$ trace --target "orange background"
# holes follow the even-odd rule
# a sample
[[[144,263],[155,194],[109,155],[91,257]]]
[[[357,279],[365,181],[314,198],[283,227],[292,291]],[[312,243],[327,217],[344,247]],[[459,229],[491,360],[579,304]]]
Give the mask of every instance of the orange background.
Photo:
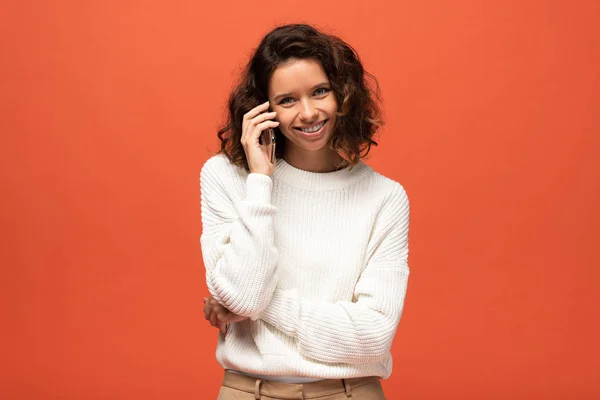
[[[343,37],[359,51],[366,68],[378,76],[384,99],[387,124],[368,164],[405,185],[412,203],[410,282],[404,315],[393,347],[394,375],[383,383],[389,399],[588,399],[600,397],[598,294],[600,218],[600,166],[597,158],[600,129],[600,3],[596,1],[371,1],[188,1],[21,1],[3,2],[0,21],[2,59],[0,63],[1,199],[2,249],[0,398],[11,399],[215,399],[222,373],[214,355],[218,333],[201,317],[202,297],[207,293],[200,249],[199,169],[217,145],[216,132],[232,82],[263,34],[281,22],[310,22]]]

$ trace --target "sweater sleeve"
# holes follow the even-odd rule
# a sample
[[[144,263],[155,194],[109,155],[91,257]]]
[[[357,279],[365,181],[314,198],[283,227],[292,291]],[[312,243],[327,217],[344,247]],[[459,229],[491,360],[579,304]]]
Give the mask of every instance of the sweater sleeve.
[[[202,234],[200,239],[208,289],[212,296],[225,307],[235,313],[256,320],[259,314],[270,302],[277,283],[277,259],[278,253],[274,243],[274,220],[277,210],[271,203],[272,178],[263,174],[249,173],[246,179],[246,197],[240,200],[236,195],[234,174],[231,169],[211,159],[203,167],[200,175]]]
[[[406,293],[409,270],[407,262],[408,252],[409,204],[405,191],[402,187],[388,205],[387,210],[378,216],[370,243],[366,265],[356,284],[352,301],[343,301],[331,302],[306,298],[301,296],[296,289],[283,290],[277,289],[269,305],[259,318],[287,334],[297,338],[300,353],[307,357],[323,362],[356,364],[377,362],[383,359],[389,352],[400,320]]]

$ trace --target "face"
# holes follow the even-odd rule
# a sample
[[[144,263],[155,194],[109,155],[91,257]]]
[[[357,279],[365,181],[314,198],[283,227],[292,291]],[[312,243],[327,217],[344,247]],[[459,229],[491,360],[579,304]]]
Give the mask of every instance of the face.
[[[271,77],[269,88],[269,98],[272,110],[277,112],[276,120],[280,122],[279,129],[287,140],[285,150],[292,152],[328,152],[327,144],[333,132],[337,109],[337,102],[328,79],[320,63],[310,59],[290,60],[276,68]]]

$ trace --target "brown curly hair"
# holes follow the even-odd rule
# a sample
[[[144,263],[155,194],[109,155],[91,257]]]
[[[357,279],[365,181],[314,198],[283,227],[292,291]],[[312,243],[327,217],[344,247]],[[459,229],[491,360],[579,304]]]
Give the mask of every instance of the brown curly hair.
[[[249,169],[245,153],[241,143],[243,117],[245,113],[268,100],[268,86],[272,75],[277,67],[292,59],[313,59],[321,64],[329,80],[338,105],[337,117],[328,147],[342,157],[343,162],[337,167],[354,166],[369,153],[371,146],[379,144],[372,138],[382,123],[380,106],[380,92],[376,77],[365,71],[355,50],[338,37],[323,33],[311,26],[303,24],[291,24],[277,27],[264,37],[242,73],[241,79],[230,94],[228,105],[229,112],[227,120],[218,131],[218,136],[221,142],[221,149],[217,154],[223,153],[235,164],[242,168]],[[285,140],[279,129],[275,129],[277,142],[276,157],[281,157],[285,146]]]

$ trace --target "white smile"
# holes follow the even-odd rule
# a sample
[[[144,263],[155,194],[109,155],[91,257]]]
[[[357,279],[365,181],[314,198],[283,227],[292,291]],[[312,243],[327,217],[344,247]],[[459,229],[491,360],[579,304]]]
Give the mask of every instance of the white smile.
[[[307,128],[295,128],[298,129],[305,133],[314,133],[318,131],[322,128],[326,121],[326,120],[325,120],[318,123],[317,124]]]

